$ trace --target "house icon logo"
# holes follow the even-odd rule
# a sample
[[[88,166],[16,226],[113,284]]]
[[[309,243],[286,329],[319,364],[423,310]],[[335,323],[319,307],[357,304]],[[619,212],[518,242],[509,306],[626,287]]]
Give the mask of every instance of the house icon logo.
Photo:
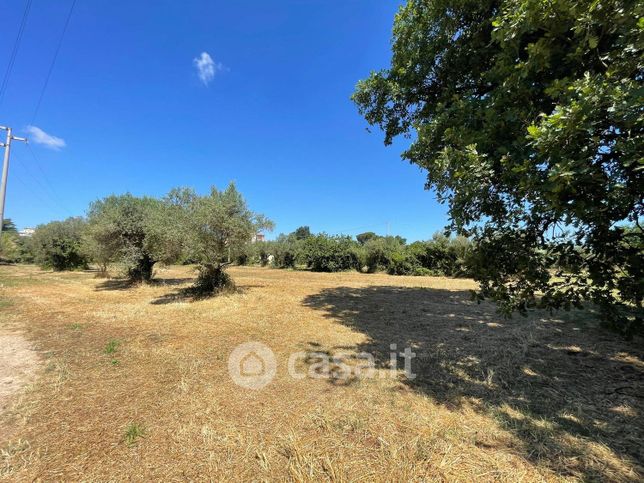
[[[265,373],[265,364],[262,358],[252,351],[251,353],[245,355],[240,362],[241,370],[240,372],[242,376],[247,377],[258,377]]]
[[[249,342],[238,345],[231,353],[228,360],[228,367],[231,378],[237,385],[250,389],[261,389],[271,382],[276,373],[276,360],[273,351],[267,346],[258,342]]]

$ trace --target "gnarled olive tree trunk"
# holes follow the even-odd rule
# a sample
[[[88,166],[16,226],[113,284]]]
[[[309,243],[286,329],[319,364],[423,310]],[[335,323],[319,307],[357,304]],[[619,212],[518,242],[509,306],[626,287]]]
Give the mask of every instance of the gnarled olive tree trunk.
[[[203,263],[198,268],[199,274],[194,288],[199,295],[209,295],[229,290],[233,290],[235,286],[233,281],[229,275],[225,272],[225,267],[230,263]]]
[[[153,268],[156,261],[147,254],[139,259],[137,264],[133,267],[128,270],[128,278],[133,281],[141,282],[149,282],[152,278],[153,272]]]

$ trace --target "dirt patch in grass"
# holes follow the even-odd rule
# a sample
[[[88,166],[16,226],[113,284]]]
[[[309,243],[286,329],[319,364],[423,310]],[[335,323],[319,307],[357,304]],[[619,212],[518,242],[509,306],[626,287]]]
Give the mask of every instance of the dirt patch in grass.
[[[31,345],[21,334],[15,333],[4,333],[0,331],[0,414],[8,405],[12,396],[22,389],[27,383],[33,379],[40,361],[38,354],[33,349]]]
[[[475,286],[472,281],[432,277],[398,277],[352,273],[326,274],[241,267],[230,269],[239,292],[199,301],[177,295],[191,284],[195,273],[188,266],[159,269],[155,284],[130,286],[117,280],[101,281],[89,273],[52,274],[29,267],[0,267],[0,279],[8,281],[2,294],[12,303],[0,310],[0,325],[22,332],[46,357],[44,373],[24,396],[0,416],[0,424],[12,423],[12,433],[0,433],[0,476],[10,479],[160,479],[390,481],[423,480],[492,481],[592,480],[639,481],[642,476],[642,375],[644,367],[641,340],[629,343],[597,328],[588,312],[566,317],[537,314],[508,321],[498,317],[492,305],[471,303],[467,291]],[[299,351],[350,356],[369,351],[376,364],[375,377],[293,379],[286,370],[291,353]],[[274,351],[278,374],[263,390],[241,388],[230,379],[227,362],[233,348],[249,341],[262,342]],[[392,373],[391,344],[400,352],[408,346],[417,354],[411,367],[418,377],[407,380],[400,369]],[[300,360],[298,368],[305,372],[308,360]]]

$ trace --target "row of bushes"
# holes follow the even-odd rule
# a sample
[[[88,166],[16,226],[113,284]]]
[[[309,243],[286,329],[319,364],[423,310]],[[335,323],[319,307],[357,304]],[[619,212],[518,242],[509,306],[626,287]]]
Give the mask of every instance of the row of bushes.
[[[335,236],[324,234],[297,236],[297,231],[288,235],[280,235],[275,241],[261,242],[249,246],[247,251],[237,260],[241,264],[252,264],[271,265],[277,268],[295,268],[299,266],[306,267],[314,271],[333,272],[348,270],[355,270],[372,273],[382,271],[395,275],[441,275],[457,277],[469,275],[468,260],[472,246],[470,240],[464,237],[448,237],[442,234],[435,234],[431,240],[407,244],[404,239],[398,237],[373,235],[367,237],[360,235],[355,240],[347,236]]]
[[[86,221],[78,216],[61,221],[54,221],[38,227],[33,236],[20,237],[11,220],[5,220],[2,235],[0,239],[0,259],[6,263],[36,263],[45,268],[60,270],[86,268],[93,259],[93,247],[85,235]]]
[[[316,272],[334,272],[352,270],[371,273],[380,271],[395,275],[440,275],[457,277],[470,275],[467,262],[473,248],[470,240],[464,237],[448,237],[442,234],[435,234],[431,240],[408,243],[399,236],[379,236],[373,233],[360,234],[354,239],[348,236],[334,236],[323,233],[314,235],[304,226],[290,234],[278,236],[274,241],[251,243],[237,253],[236,262],[241,265],[256,264],[278,268],[288,268],[305,267]],[[91,262],[98,264],[102,270],[106,269],[108,259],[102,251],[102,245],[96,243],[93,237],[89,236],[87,222],[81,217],[40,225],[33,237],[18,239],[16,231],[5,230],[0,248],[5,260],[16,262],[35,262],[45,267],[57,270],[84,268]],[[192,263],[191,259],[176,258],[175,262]]]
[[[31,247],[31,239],[28,237],[19,237],[17,231],[13,230],[3,230],[2,234],[0,237],[0,263],[33,263],[34,259],[33,255],[33,251]]]

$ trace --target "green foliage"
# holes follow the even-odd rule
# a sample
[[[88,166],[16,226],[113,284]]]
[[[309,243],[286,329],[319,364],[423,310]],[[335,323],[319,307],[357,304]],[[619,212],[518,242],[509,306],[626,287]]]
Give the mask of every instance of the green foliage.
[[[310,237],[310,234],[306,237],[298,239],[296,234],[286,235],[281,234],[275,241],[271,243],[273,259],[273,265],[278,268],[295,268],[297,262],[301,255],[301,245],[300,241]]]
[[[417,273],[417,270],[421,268],[417,259],[410,252],[405,250],[406,251],[396,251],[392,253],[387,272],[392,275],[413,275]]]
[[[83,219],[78,217],[67,219],[63,221],[54,221],[37,227],[31,241],[35,261],[43,267],[58,270],[70,270],[80,268],[86,268],[88,261],[83,251],[82,240],[85,223]]]
[[[256,263],[268,264],[269,257],[275,268],[295,268],[299,265],[304,265],[314,271],[332,272],[351,269],[371,272],[384,271],[393,275],[434,275],[469,276],[468,262],[472,246],[470,240],[464,237],[451,238],[438,234],[430,241],[413,243],[406,246],[406,240],[399,236],[379,236],[369,231],[366,237],[359,236],[362,242],[357,242],[346,236],[330,236],[323,233],[298,240],[294,233],[287,235],[281,234],[275,241],[253,244],[252,247],[259,256],[254,257]]]
[[[92,203],[89,208],[87,237],[85,245],[94,256],[98,258],[98,262],[104,264],[114,261],[123,264],[130,279],[136,281],[148,281],[152,278],[154,265],[159,261],[173,261],[177,259],[177,249],[171,246],[168,236],[171,232],[166,230],[169,220],[166,208],[160,200],[148,197],[139,198],[128,193],[124,195],[113,195]]]
[[[309,226],[301,226],[294,231],[293,234],[296,240],[303,240],[312,236]]]
[[[400,237],[381,237],[373,238],[364,245],[366,253],[366,265],[369,272],[384,271],[393,275],[440,275],[460,277],[469,275],[468,265],[471,248],[471,241],[464,237],[449,238],[441,234],[435,234],[432,240],[415,242],[409,245],[403,244]]]
[[[366,254],[366,265],[369,272],[374,272],[384,270],[389,270],[392,264],[392,260],[394,253],[402,251],[402,245],[395,237],[377,237],[369,239],[364,245]]]
[[[372,232],[366,232],[359,234],[355,237],[360,245],[364,245],[369,241],[378,238],[378,234],[377,236],[376,233]]]
[[[34,241],[32,236],[27,236],[25,237],[18,237],[16,241],[19,249],[19,257],[17,261],[21,263],[35,263],[35,258]]]
[[[19,238],[15,232],[9,231],[3,231],[0,237],[0,260],[11,263],[21,260],[21,248]]]
[[[17,228],[14,222],[9,218],[7,218],[2,221],[2,232],[5,233],[12,233],[17,234]]]
[[[237,265],[244,266],[249,264],[251,260],[249,252],[250,251],[246,249],[242,251],[240,251],[236,257],[235,262]]]
[[[269,258],[271,254],[270,251],[270,243],[265,241],[260,241],[262,242],[257,242],[252,245],[255,254],[256,254],[255,258],[259,264],[263,267],[267,266],[269,263]]]
[[[139,438],[143,437],[145,434],[145,428],[140,424],[135,422],[131,422],[127,427],[125,431],[124,438],[125,443],[129,446],[133,445],[137,442]]]
[[[334,272],[355,269],[360,270],[359,257],[355,249],[355,243],[349,236],[331,236],[323,233],[307,238],[303,244],[303,251],[306,264],[312,271],[327,272]]]
[[[174,220],[180,220],[181,236],[189,257],[199,263],[199,278],[195,288],[201,293],[215,293],[229,285],[230,278],[223,271],[225,266],[244,253],[254,234],[265,229],[272,229],[272,222],[261,215],[249,210],[245,201],[232,182],[225,190],[219,191],[213,186],[208,196],[197,196],[193,192],[183,191],[180,196],[173,195],[173,199],[180,199],[173,204],[179,208]]]
[[[107,354],[114,354],[117,350],[120,345],[120,341],[116,339],[113,339],[109,340],[104,349],[104,353]]]
[[[475,278],[481,282],[481,295],[495,299],[507,313],[532,307],[567,308],[591,301],[601,305],[606,321],[628,334],[642,324],[643,270],[641,245],[644,233],[638,224],[635,233],[628,236],[619,224],[626,221],[637,224],[644,214],[642,143],[644,115],[642,108],[642,4],[633,0],[534,1],[530,0],[408,0],[395,17],[391,66],[358,83],[353,99],[369,123],[383,128],[386,145],[399,135],[408,135],[415,140],[402,157],[428,170],[427,187],[436,190],[440,200],[448,203],[453,230],[473,236],[478,246],[471,255]],[[568,267],[553,274],[552,266]],[[630,307],[637,309],[636,315],[628,315]],[[625,243],[627,236],[636,243]]]

